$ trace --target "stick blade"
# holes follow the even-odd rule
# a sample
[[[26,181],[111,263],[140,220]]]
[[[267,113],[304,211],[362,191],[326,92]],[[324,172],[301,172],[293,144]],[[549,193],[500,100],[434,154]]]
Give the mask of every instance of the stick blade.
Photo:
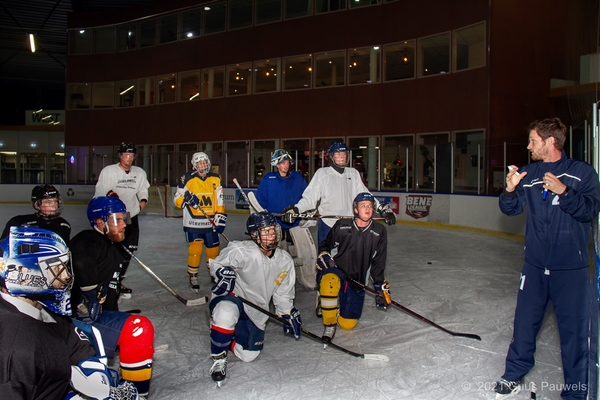
[[[457,333],[456,332],[452,333],[453,336],[457,336],[464,337],[481,341],[482,340],[480,336],[475,334],[463,333]]]
[[[207,296],[203,296],[197,299],[187,300],[186,301],[185,305],[191,307],[195,306],[199,306],[207,303],[208,299]]]
[[[367,360],[372,360],[385,362],[389,362],[389,357],[385,355],[379,354],[366,354],[362,355],[364,356],[363,358]]]

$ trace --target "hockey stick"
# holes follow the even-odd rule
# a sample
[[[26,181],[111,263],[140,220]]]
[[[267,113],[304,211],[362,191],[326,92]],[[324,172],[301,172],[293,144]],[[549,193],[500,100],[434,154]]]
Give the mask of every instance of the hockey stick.
[[[235,177],[234,179],[233,177],[233,181],[234,183],[238,188],[244,199],[248,204],[250,206],[251,203],[248,197]]]
[[[188,300],[184,298],[179,295],[162,281],[155,273],[136,256],[125,246],[123,244],[123,247],[128,254],[142,267],[151,275],[169,292],[185,305],[188,306],[198,306],[206,303],[208,299],[204,296],[198,299]]]
[[[217,229],[217,225],[215,224],[214,220],[210,218],[206,212],[200,207],[198,207],[198,208],[209,222],[210,222],[215,229],[215,230]],[[224,233],[220,232],[218,233],[223,236],[223,237],[227,242],[231,242],[230,241],[228,238]]]
[[[405,312],[412,316],[432,325],[433,326],[453,336],[457,336],[469,338],[479,340],[481,341],[481,337],[479,335],[467,333],[459,333],[451,331],[433,322],[409,309],[396,302],[392,299],[391,303]],[[374,289],[367,286],[351,278],[346,278],[353,282],[361,287],[377,296],[379,294]]]
[[[352,216],[329,215],[323,215],[307,213],[301,213],[299,214],[292,214],[293,218],[299,219],[316,220],[324,218],[341,219],[353,219],[356,217]],[[271,213],[276,217],[281,217],[286,213]],[[371,220],[385,220],[385,218],[381,217],[372,217]]]
[[[301,328],[302,333],[303,333],[314,339],[323,343],[330,347],[332,347],[358,358],[363,358],[369,360],[374,360],[378,361],[389,362],[389,358],[387,356],[379,354],[367,354],[357,353],[350,350],[344,348],[332,342],[328,342],[321,337],[311,332],[304,328]],[[290,323],[278,315],[266,310],[259,306],[241,297],[236,295],[242,302],[259,311],[280,322],[285,325],[290,325]]]

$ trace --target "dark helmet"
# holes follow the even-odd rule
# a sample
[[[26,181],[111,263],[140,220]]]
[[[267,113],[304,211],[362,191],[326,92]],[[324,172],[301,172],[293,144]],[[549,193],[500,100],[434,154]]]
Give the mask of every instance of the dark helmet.
[[[276,248],[281,240],[282,233],[281,232],[281,228],[277,222],[276,218],[270,213],[266,211],[262,211],[262,212],[251,214],[246,223],[247,230],[253,241],[260,247],[268,251],[273,250]],[[261,237],[260,230],[269,227],[275,227],[276,237],[274,243],[268,243],[263,246]]]
[[[353,201],[353,210],[358,208],[358,203],[362,202],[363,201],[370,201],[375,209],[376,205],[376,201],[374,197],[371,193],[367,192],[362,192],[357,195]]]
[[[96,219],[100,218],[107,223],[110,215],[122,212],[126,212],[126,206],[119,198],[110,196],[100,196],[92,199],[88,205],[87,210],[87,215],[92,227],[96,227]]]
[[[32,204],[34,208],[41,217],[48,219],[53,219],[58,217],[62,214],[63,208],[62,199],[57,189],[54,186],[47,184],[35,186],[32,190],[31,197]],[[41,210],[42,200],[45,199],[56,199],[57,203],[56,211],[52,213],[48,213]]]
[[[346,166],[348,159],[348,152],[349,152],[348,148],[345,143],[341,142],[332,142],[329,147],[328,151],[330,160],[331,163],[337,166],[342,168]],[[347,158],[346,159],[346,163],[342,165],[338,164],[333,161],[333,154],[338,152],[342,152],[346,153]]]
[[[281,149],[278,149],[274,151],[274,152],[271,159],[271,166],[275,166],[282,162],[286,160],[290,160],[290,164],[293,164],[293,160],[290,154],[285,150]]]
[[[132,153],[136,154],[137,152],[136,146],[129,142],[122,142],[119,146],[119,147],[117,151],[119,155],[123,153]]]

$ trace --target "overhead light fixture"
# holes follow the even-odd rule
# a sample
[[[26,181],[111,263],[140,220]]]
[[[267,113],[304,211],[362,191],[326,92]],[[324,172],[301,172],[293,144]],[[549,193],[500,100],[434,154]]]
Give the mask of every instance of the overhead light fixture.
[[[35,39],[33,34],[29,34],[29,39],[31,51],[33,54],[36,50]]]
[[[406,48],[404,50],[404,54],[402,59],[402,63],[404,64],[408,64],[409,62],[409,60]]]
[[[34,110],[33,114],[37,114],[42,112],[43,110],[44,109],[40,109],[35,111]]]
[[[120,95],[122,95],[126,93],[134,88],[134,85],[131,85],[131,86],[124,90],[125,91],[120,92]]]
[[[199,93],[197,93],[195,94],[189,98],[190,101],[193,100],[199,96]]]

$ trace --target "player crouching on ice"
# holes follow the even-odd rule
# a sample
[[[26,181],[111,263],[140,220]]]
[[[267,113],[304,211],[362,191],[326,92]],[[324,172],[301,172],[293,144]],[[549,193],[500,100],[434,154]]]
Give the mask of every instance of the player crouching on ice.
[[[365,296],[364,290],[351,280],[367,283],[369,270],[374,288],[377,292],[376,307],[386,310],[391,301],[388,282],[384,280],[384,274],[387,252],[387,231],[383,224],[375,223],[372,218],[376,202],[372,194],[364,192],[357,195],[353,202],[354,219],[341,219],[336,222],[324,241],[320,242],[317,263],[317,281],[320,294],[320,311],[317,307],[317,315],[321,314],[325,326],[323,340],[332,341],[338,324],[342,329],[350,330],[355,327],[361,315]],[[331,251],[337,249],[334,262]]]
[[[269,316],[245,305],[235,296],[234,291],[245,299],[265,309],[269,309],[269,304],[272,298],[276,313],[291,323],[283,327],[284,333],[293,334],[298,340],[300,336],[302,323],[299,311],[293,305],[295,294],[295,272],[293,260],[289,253],[277,247],[281,239],[281,229],[273,215],[267,212],[260,212],[249,217],[246,226],[252,241],[233,241],[214,259],[210,261],[210,273],[216,283],[212,288],[212,298],[209,306],[211,313],[211,353],[213,364],[210,370],[211,377],[220,387],[226,377],[227,353],[230,349],[241,361],[250,362],[257,358],[264,345],[264,332]]]

